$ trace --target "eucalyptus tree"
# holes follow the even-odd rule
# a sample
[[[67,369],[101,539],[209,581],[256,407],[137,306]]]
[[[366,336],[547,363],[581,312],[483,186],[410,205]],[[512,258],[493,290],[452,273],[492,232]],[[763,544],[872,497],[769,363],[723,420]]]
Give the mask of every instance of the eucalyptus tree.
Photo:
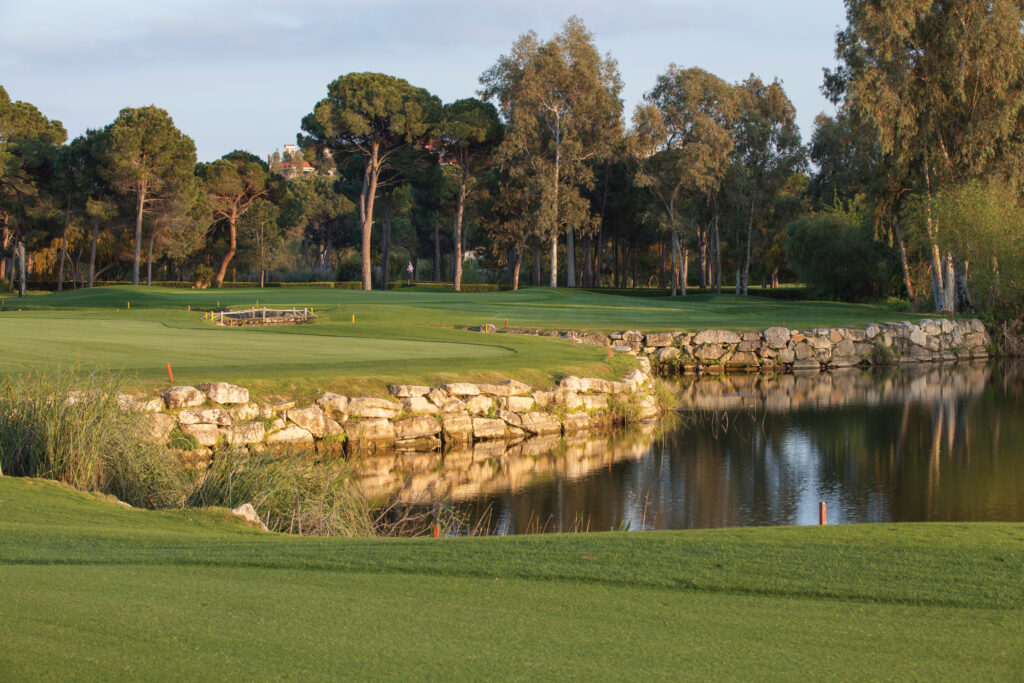
[[[379,73],[351,73],[336,79],[328,85],[327,97],[319,101],[312,112],[303,118],[299,143],[304,148],[313,148],[320,158],[328,151],[333,157],[354,156],[360,159],[362,168],[359,207],[361,230],[362,283],[365,290],[372,289],[371,253],[374,206],[381,175],[387,171],[396,152],[406,147],[424,145],[440,117],[441,101],[423,89],[412,86],[406,80]]]
[[[836,55],[841,63],[837,69],[826,72],[825,90],[871,128],[882,153],[894,157],[896,166],[911,168],[914,191],[924,197],[927,205],[945,188],[960,185],[995,171],[1018,175],[1020,123],[1024,108],[1024,5],[1018,0],[918,0],[896,3],[873,0],[846,0],[847,27],[836,35]],[[922,220],[928,246],[935,310],[952,311],[965,300],[967,265],[962,256],[944,248],[941,226],[928,210]]]
[[[645,95],[633,118],[633,133],[630,144],[637,167],[636,183],[649,189],[662,205],[672,242],[673,269],[672,292],[674,296],[678,276],[685,268],[688,247],[680,239],[679,202],[695,194],[712,203],[726,173],[734,144],[733,127],[738,108],[736,89],[716,76],[700,68],[683,69],[672,63],[665,73],[658,76],[654,88]],[[717,208],[707,229],[698,222],[697,241],[702,274],[706,271],[709,246],[715,251],[717,287],[721,284],[721,242],[719,234],[719,218]],[[679,284],[679,293],[685,294],[685,280]]]
[[[195,143],[175,127],[172,119],[165,110],[152,106],[122,109],[117,118],[106,130],[101,169],[101,176],[119,192],[132,198],[135,204],[135,222],[132,269],[132,284],[139,285],[143,224],[144,217],[158,202],[172,202],[192,193],[195,180],[193,172],[196,162]]]
[[[476,175],[490,160],[496,147],[501,142],[502,128],[497,111],[492,104],[473,98],[466,98],[444,105],[440,132],[442,149],[446,160],[458,164],[460,171],[456,201],[456,210],[453,222],[454,266],[454,291],[461,291],[462,265],[463,221],[467,199],[476,182]]]
[[[732,156],[740,170],[747,215],[744,252],[737,259],[737,294],[748,294],[752,240],[755,223],[761,213],[770,211],[776,196],[790,177],[804,168],[805,160],[799,129],[795,121],[796,111],[778,79],[767,85],[758,77],[751,75],[738,88],[740,105],[734,128],[734,147]]]
[[[622,135],[622,104],[619,98],[622,83],[615,60],[598,52],[592,36],[578,17],[571,17],[551,40],[541,43],[533,32],[519,36],[508,55],[503,56],[481,76],[481,97],[496,101],[506,125],[505,139],[498,151],[500,162],[510,175],[537,187],[533,191],[540,199],[535,219],[541,237],[550,243],[551,286],[557,286],[559,234],[565,230],[567,243],[567,284],[575,286],[574,236],[576,227],[588,229],[594,225],[588,203],[579,192],[593,184],[592,163],[609,152]]]

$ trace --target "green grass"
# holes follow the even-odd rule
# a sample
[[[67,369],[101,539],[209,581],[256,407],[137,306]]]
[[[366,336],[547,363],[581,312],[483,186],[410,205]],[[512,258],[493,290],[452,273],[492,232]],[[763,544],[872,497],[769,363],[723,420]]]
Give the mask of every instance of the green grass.
[[[565,341],[516,335],[486,335],[459,329],[489,323],[504,326],[606,331],[721,328],[758,329],[784,323],[793,328],[857,324],[908,317],[879,306],[706,295],[677,298],[639,298],[570,290],[532,289],[516,292],[465,294],[443,291],[366,292],[317,288],[194,290],[136,287],[106,287],[5,300],[3,306],[21,308],[0,313],[0,374],[13,374],[27,367],[111,368],[128,373],[144,384],[166,381],[166,363],[171,361],[177,382],[230,381],[271,392],[294,394],[296,390],[380,391],[387,382],[438,382],[457,378],[485,380],[511,376],[540,386],[571,372],[613,377],[630,366],[623,358],[608,366],[604,349],[571,345]],[[275,307],[311,307],[322,317],[319,324],[259,329],[217,328],[201,320],[201,311],[223,306],[247,307],[257,304]]]
[[[537,536],[471,539],[333,539],[299,538],[255,532],[217,512],[155,512],[129,509],[43,481],[1,478],[0,491],[0,669],[8,678],[347,678],[351,679],[444,678],[820,678],[1015,679],[1024,665],[1024,524],[918,524]]]

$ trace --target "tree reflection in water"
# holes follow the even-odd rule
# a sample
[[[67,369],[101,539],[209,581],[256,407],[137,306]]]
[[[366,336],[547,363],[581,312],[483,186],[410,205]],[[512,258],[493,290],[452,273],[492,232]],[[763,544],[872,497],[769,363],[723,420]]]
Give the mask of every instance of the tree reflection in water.
[[[1024,520],[1024,403],[1024,365],[908,367],[886,373],[855,372],[776,377],[732,376],[683,380],[678,389],[688,416],[676,427],[635,432],[615,438],[539,442],[430,455],[428,472],[381,464],[381,471],[366,480],[384,484],[376,495],[397,495],[407,502],[450,501],[470,522],[493,534],[547,531],[816,524],[818,501],[828,502],[829,522]]]

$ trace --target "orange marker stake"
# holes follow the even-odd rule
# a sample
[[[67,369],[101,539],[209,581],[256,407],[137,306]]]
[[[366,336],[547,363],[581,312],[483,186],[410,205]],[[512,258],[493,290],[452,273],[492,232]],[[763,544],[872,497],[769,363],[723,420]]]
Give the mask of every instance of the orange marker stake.
[[[432,527],[433,538],[435,538],[436,539],[440,537],[440,529],[439,524],[434,523],[433,528]]]
[[[174,381],[171,365],[170,362],[167,362],[167,369],[170,381],[173,385]]]
[[[611,358],[611,346],[607,347],[607,359],[610,363]]]
[[[819,525],[827,525],[826,502],[819,502]]]
[[[505,329],[508,329],[508,321],[509,320],[505,319],[504,324]]]

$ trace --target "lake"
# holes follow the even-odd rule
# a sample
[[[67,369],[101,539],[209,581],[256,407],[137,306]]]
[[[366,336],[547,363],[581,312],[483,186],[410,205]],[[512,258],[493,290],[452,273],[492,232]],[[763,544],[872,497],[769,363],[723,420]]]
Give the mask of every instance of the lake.
[[[620,529],[634,530],[817,524],[819,502],[826,502],[829,524],[905,521],[1024,521],[1024,363],[905,367],[888,371],[758,377],[743,375],[683,379],[678,383],[679,417],[657,426],[647,425],[613,437],[528,441],[518,445],[482,444],[459,452],[398,454],[368,459],[360,466],[366,492],[375,498],[395,497],[409,505],[442,507],[458,516],[465,532],[502,534]]]

